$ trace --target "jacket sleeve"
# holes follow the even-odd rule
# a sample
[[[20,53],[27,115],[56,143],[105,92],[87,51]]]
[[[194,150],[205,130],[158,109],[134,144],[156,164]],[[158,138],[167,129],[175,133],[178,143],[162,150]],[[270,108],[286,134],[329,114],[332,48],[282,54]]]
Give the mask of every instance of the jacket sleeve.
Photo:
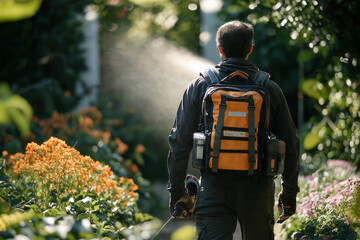
[[[169,179],[167,188],[174,198],[179,198],[186,193],[184,181],[185,180],[188,163],[189,155],[192,148],[193,140],[193,133],[197,131],[201,108],[198,95],[200,78],[192,82],[187,88],[184,93],[177,112],[175,120],[168,139],[169,146],[170,148],[167,161]]]
[[[279,139],[283,140],[286,144],[286,153],[284,171],[282,175],[282,190],[284,194],[290,197],[294,197],[299,192],[298,181],[299,169],[298,171],[299,159],[299,149],[300,143],[296,128],[290,113],[286,99],[282,91],[278,85],[274,82],[270,80],[268,88],[271,98],[270,107],[271,105],[270,127],[270,131]]]

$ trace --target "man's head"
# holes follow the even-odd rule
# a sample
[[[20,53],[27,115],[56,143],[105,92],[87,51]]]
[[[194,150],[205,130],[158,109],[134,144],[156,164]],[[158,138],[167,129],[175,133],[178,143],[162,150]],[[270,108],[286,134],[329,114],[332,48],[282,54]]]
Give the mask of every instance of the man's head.
[[[216,36],[216,43],[219,49],[220,55],[222,59],[229,58],[242,58],[247,59],[248,55],[252,52],[252,45],[254,36],[254,32],[253,27],[249,24],[239,21],[232,21],[222,25],[218,30]]]

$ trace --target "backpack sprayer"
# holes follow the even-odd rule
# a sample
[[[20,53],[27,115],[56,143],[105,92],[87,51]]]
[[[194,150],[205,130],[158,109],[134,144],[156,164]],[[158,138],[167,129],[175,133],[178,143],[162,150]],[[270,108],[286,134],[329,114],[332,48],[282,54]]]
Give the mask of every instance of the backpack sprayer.
[[[189,196],[191,196],[196,197],[200,187],[199,179],[192,175],[187,175],[185,182],[185,185],[187,189]],[[162,226],[151,239],[152,240],[156,239],[155,238],[170,221],[175,218],[181,215],[186,208],[186,204],[183,202],[178,202],[175,206],[175,208],[173,212],[172,211],[171,216]]]

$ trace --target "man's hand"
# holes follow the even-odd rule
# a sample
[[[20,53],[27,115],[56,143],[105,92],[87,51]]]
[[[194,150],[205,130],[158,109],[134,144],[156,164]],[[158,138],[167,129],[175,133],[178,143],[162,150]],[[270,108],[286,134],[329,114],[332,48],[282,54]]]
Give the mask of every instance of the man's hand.
[[[290,197],[286,196],[283,192],[281,192],[278,197],[278,211],[282,211],[283,209],[283,212],[279,218],[278,217],[277,223],[282,223],[292,215],[296,212],[296,197]]]
[[[170,211],[171,215],[177,218],[183,218],[191,216],[192,213],[194,209],[195,201],[195,197],[191,196],[190,196],[186,194],[181,197],[175,202],[171,196],[170,201]]]

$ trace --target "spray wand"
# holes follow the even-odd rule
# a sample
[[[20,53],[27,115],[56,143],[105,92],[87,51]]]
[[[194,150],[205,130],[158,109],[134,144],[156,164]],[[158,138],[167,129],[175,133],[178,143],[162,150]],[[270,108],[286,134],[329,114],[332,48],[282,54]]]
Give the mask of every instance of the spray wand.
[[[194,196],[195,198],[197,194],[200,186],[199,181],[195,176],[191,175],[187,175],[185,183],[186,187],[188,191],[189,196]],[[171,220],[181,215],[186,209],[186,204],[183,202],[178,202],[175,206],[175,208],[173,212],[172,211],[171,216],[162,226],[151,239],[152,240],[154,240],[156,237]]]

